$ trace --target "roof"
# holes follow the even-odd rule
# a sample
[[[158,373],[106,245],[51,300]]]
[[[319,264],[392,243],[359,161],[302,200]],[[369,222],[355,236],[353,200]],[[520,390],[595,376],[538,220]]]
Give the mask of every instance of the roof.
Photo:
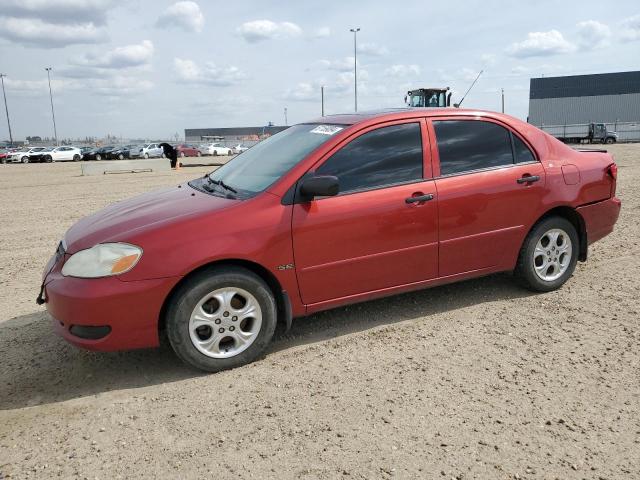
[[[494,115],[494,112],[470,109],[460,109],[452,107],[439,108],[427,107],[404,107],[402,108],[393,108],[365,111],[354,113],[345,114],[327,115],[323,117],[319,117],[302,123],[320,123],[331,124],[352,125],[364,121],[386,116],[393,118],[414,117],[421,117],[439,115],[481,115],[489,113]]]
[[[640,71],[625,72],[553,77],[531,78],[530,83],[530,99],[558,98],[592,96],[614,95],[640,93]]]

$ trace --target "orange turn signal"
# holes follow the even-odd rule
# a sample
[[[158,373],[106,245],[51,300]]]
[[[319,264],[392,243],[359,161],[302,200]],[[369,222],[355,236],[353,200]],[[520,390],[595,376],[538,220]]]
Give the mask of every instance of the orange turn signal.
[[[128,270],[135,264],[139,257],[140,256],[136,254],[132,254],[121,258],[112,265],[111,272],[113,274],[117,274],[122,273]]]

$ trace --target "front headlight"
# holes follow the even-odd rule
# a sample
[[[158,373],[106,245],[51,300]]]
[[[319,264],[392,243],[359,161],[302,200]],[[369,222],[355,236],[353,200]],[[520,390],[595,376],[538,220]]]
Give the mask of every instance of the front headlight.
[[[62,275],[67,276],[83,278],[96,278],[117,275],[124,273],[132,269],[137,263],[141,257],[142,253],[142,249],[136,246],[124,243],[106,243],[96,245],[88,249],[82,250],[72,255],[62,268]]]

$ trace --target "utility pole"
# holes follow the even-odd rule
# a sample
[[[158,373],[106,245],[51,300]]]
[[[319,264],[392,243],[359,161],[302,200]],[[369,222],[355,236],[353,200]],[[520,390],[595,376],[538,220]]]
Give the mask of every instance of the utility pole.
[[[58,139],[56,126],[54,109],[52,97],[52,92],[50,80],[50,71],[53,69],[50,67],[46,67],[45,69],[47,72],[49,89],[50,93],[50,98],[52,114],[53,123],[54,131],[54,137],[56,146],[58,146]]]
[[[284,107],[284,116],[285,126],[288,126],[287,111],[287,107]]]
[[[321,86],[321,116],[323,117],[325,116],[324,109],[324,86],[325,85]]]
[[[502,108],[502,113],[506,112],[505,111],[504,94],[504,88],[501,88],[501,92]]]
[[[354,109],[357,113],[357,34],[360,30],[360,27],[350,29],[350,32],[354,33]]]
[[[4,100],[5,108],[7,119],[9,134],[10,142],[10,146],[13,146],[12,132],[11,129],[9,115],[6,97],[5,89],[4,84],[4,80],[5,74],[0,74],[0,80],[2,83],[2,87]]]

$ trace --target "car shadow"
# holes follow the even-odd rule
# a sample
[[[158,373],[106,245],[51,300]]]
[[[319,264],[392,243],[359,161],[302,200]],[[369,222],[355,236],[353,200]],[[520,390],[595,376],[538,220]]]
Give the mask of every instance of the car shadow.
[[[105,392],[173,382],[204,375],[182,363],[166,344],[159,348],[124,352],[98,353],[77,349],[52,333],[49,318],[45,311],[16,318],[0,324],[0,410],[12,409],[58,402]],[[516,285],[510,275],[500,274],[455,284],[428,289],[335,309],[295,320],[289,333],[278,333],[266,355],[301,345],[321,342],[333,338],[378,327],[435,315],[491,301],[523,298],[533,294]]]

